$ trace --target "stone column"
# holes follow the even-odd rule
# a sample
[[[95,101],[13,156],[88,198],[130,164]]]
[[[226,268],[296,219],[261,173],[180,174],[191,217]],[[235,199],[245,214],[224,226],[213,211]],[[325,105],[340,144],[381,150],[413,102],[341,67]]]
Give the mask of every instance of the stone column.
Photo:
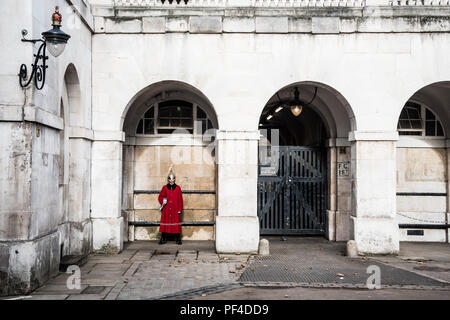
[[[68,206],[68,217],[70,232],[70,239],[69,243],[70,247],[66,249],[70,255],[86,255],[90,253],[92,246],[92,223],[90,215],[91,201],[91,148],[93,136],[92,130],[78,127],[70,127],[69,142],[70,152]]]
[[[93,250],[105,252],[117,253],[122,250],[124,238],[123,225],[124,221],[121,210],[122,184],[122,143],[124,140],[124,132],[101,132],[95,131],[92,147],[92,180],[91,184],[92,194],[91,217],[93,225]]]
[[[398,132],[367,132],[355,131],[349,133],[349,141],[351,141],[352,193],[352,221],[350,235],[356,242],[358,254],[399,254],[399,229],[395,218],[396,210],[396,141],[398,137]]]
[[[259,241],[259,221],[257,215],[257,172],[258,166],[257,161],[259,131],[217,131],[217,148],[216,152],[218,165],[218,214],[215,227],[216,249],[218,253],[257,252]]]
[[[447,155],[447,206],[446,223],[450,225],[450,139],[446,139]],[[447,229],[447,242],[450,243],[450,229]]]
[[[349,235],[351,210],[351,178],[350,147],[350,143],[347,138],[337,138],[328,140],[329,149],[328,154],[329,164],[328,168],[329,188],[329,208],[327,211],[327,239],[334,241],[345,241],[350,239]]]
[[[327,144],[328,146],[327,152],[328,164],[328,208],[326,212],[327,217],[326,232],[326,238],[331,241],[336,241],[336,211],[337,189],[337,181],[336,164],[336,154],[335,139],[329,139]]]

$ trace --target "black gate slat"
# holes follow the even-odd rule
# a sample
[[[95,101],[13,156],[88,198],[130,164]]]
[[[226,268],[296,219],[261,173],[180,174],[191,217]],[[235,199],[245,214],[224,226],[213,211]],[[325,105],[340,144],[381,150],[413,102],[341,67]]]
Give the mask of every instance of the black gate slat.
[[[307,147],[279,147],[278,170],[277,175],[271,176],[258,176],[258,214],[260,221],[261,234],[324,234],[325,212],[327,205],[327,167],[326,154],[323,149]]]

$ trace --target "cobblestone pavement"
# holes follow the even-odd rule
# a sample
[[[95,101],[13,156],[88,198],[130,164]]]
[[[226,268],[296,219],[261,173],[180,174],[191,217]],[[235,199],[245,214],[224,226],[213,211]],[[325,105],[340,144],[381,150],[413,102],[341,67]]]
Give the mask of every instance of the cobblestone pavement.
[[[215,253],[213,241],[184,241],[182,246],[171,243],[159,246],[156,241],[136,241],[125,245],[124,251],[117,255],[111,255],[91,254],[86,264],[81,267],[81,289],[68,290],[66,283],[69,275],[65,273],[61,273],[50,281],[44,286],[33,292],[27,299],[65,299],[70,300],[79,299],[100,300],[151,299],[169,297],[177,293],[202,288],[210,288],[209,292],[218,291],[210,289],[216,287],[231,288],[236,283],[249,259],[249,255],[220,255]]]
[[[164,299],[206,299],[214,297],[221,299],[239,299],[285,299],[283,292],[290,298],[321,298],[317,290],[323,290],[324,294],[323,298],[339,299],[337,292],[344,292],[349,297],[383,297],[382,292],[395,298],[436,297],[450,300],[450,244],[440,243],[402,243],[399,256],[379,256],[350,259],[344,256],[346,242],[330,242],[322,238],[303,238],[289,237],[287,241],[280,241],[280,237],[266,237],[270,242],[270,256],[240,255],[227,255],[215,254],[214,241],[185,241],[179,246],[173,243],[158,245],[156,241],[137,241],[125,244],[123,252],[117,255],[91,254],[86,264],[81,267],[81,288],[69,290],[67,284],[69,274],[61,273],[27,297],[5,297],[14,299],[91,300]],[[375,294],[367,294],[366,280],[369,275],[366,271],[368,265],[376,265],[380,267],[382,289]]]

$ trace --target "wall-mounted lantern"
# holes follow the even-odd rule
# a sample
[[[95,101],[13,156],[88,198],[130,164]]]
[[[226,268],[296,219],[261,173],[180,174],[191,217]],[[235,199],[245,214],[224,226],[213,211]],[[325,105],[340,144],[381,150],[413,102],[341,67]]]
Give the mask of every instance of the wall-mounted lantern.
[[[24,38],[28,33],[26,29],[22,30],[22,42],[30,42],[34,44],[38,42],[42,43],[39,48],[37,54],[34,55],[35,59],[32,65],[32,73],[27,81],[28,75],[27,66],[24,64],[21,65],[19,73],[19,83],[22,88],[27,87],[34,78],[34,82],[36,89],[41,90],[45,84],[46,68],[47,70],[46,60],[49,58],[46,55],[46,47],[52,56],[57,57],[64,51],[66,43],[71,36],[60,30],[62,18],[57,5],[55,11],[52,15],[52,29],[42,33],[43,39],[33,39],[29,40]],[[42,58],[42,62],[39,66],[39,62]]]

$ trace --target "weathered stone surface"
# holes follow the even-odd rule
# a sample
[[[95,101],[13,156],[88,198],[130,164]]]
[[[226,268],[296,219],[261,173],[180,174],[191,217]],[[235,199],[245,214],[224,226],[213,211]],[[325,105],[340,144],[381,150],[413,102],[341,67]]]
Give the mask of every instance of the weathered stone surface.
[[[189,22],[189,32],[192,33],[221,33],[222,31],[222,17],[206,16],[200,16],[198,17],[190,17]]]
[[[256,29],[255,24],[255,18],[251,17],[252,18],[244,17],[224,17],[223,20],[223,32],[240,32],[238,33],[247,32],[255,32]]]
[[[358,256],[358,251],[356,241],[352,240],[349,240],[346,245],[346,255],[351,258],[359,257]]]
[[[255,20],[255,28],[257,33],[286,33],[289,31],[288,24],[288,18],[286,17],[256,17]]]
[[[189,24],[188,17],[168,17],[166,21],[166,32],[187,32],[189,29]]]
[[[105,31],[105,21],[104,17],[94,17],[94,28],[96,33],[104,33]]]
[[[257,217],[216,216],[216,249],[218,253],[255,253],[258,251],[259,239],[259,223]]]
[[[312,21],[312,25],[311,30],[313,34],[328,34],[339,33],[340,29],[340,19],[336,17],[313,17],[311,21]]]
[[[166,18],[164,17],[145,17],[142,19],[143,23],[143,33],[164,33],[166,30]]]
[[[126,19],[128,20],[123,19],[119,20],[115,19],[105,18],[105,31],[109,33],[138,33],[142,31],[142,20],[140,19]]]
[[[261,255],[268,255],[270,254],[269,245],[269,241],[266,239],[261,239],[259,242],[259,249],[258,254]]]

